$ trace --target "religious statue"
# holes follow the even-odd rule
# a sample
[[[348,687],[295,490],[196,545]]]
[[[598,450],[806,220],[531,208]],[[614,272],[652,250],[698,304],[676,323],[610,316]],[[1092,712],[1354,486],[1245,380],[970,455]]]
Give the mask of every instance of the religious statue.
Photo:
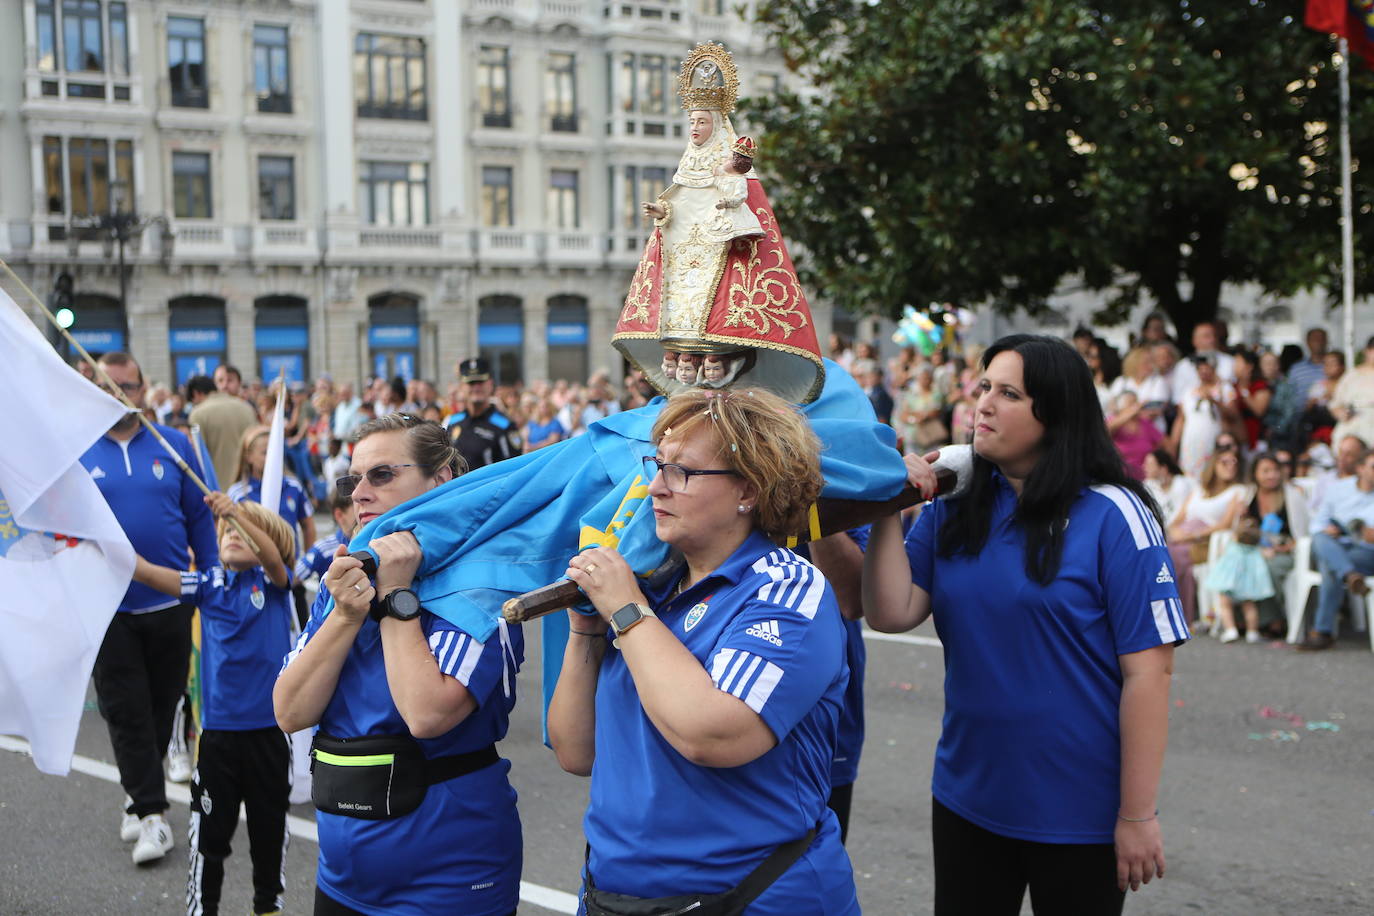
[[[682,64],[678,92],[688,116],[689,140],[670,186],[642,208],[655,222],[624,305],[612,342],[662,394],[671,394],[691,386],[722,387],[736,383],[764,386],[799,404],[818,396],[825,376],[808,306],[772,211],[752,166],[759,150],[751,138],[737,136],[728,116],[734,109],[740,82],[732,58],[722,46],[708,43],[697,46]]]

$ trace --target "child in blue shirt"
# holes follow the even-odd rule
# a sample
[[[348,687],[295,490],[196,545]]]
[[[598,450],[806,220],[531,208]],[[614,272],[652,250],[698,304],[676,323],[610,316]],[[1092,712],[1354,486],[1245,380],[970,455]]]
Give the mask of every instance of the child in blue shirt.
[[[218,912],[225,865],[242,801],[246,808],[254,882],[253,914],[277,913],[281,910],[290,776],[290,753],[286,738],[275,724],[271,693],[280,661],[290,650],[291,591],[289,569],[295,554],[295,534],[279,515],[254,502],[235,503],[219,491],[204,497],[217,519],[220,564],[194,573],[137,560],[135,580],[200,607],[202,623],[203,727],[191,789],[190,854],[187,895],[188,911],[212,916]],[[235,518],[257,546],[255,554],[228,519]]]

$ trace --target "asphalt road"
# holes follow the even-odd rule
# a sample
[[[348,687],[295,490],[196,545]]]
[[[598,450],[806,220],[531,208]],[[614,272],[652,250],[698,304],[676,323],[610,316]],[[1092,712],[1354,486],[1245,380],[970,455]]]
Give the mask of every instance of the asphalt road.
[[[1334,916],[1374,913],[1374,657],[1364,636],[1352,633],[1332,652],[1304,656],[1280,645],[1220,645],[1204,637],[1177,652],[1170,745],[1161,800],[1168,876],[1129,898],[1126,913],[1255,916],[1295,913]],[[118,835],[120,788],[106,779],[75,772],[67,778],[44,776],[20,753],[0,752],[0,916],[51,914],[176,913],[184,911],[186,806],[174,803],[171,819],[179,846],[157,866],[136,869]],[[849,844],[865,912],[885,916],[930,913],[929,776],[942,707],[942,656],[925,631],[920,642],[869,641],[868,736],[855,795]],[[529,627],[529,662],[519,681],[522,697],[501,752],[511,759],[524,824],[526,901],[554,891],[551,908],[522,902],[521,914],[561,913],[577,884],[582,851],[580,820],[586,800],[586,781],[563,774],[539,741],[538,627]],[[317,846],[298,835],[288,851],[287,912],[309,912]],[[223,913],[247,914],[251,897],[246,839],[242,830],[228,867]],[[112,760],[104,724],[90,705],[83,721],[77,753],[93,762]],[[294,812],[308,831],[312,808],[298,805]]]

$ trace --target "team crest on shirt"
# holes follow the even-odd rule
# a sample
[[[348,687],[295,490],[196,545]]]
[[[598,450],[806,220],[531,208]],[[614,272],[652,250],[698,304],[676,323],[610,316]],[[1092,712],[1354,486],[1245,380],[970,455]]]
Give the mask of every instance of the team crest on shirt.
[[[684,620],[684,632],[688,632],[696,626],[704,616],[708,609],[708,605],[704,602],[697,604],[690,609]]]
[[[264,607],[265,601],[265,597],[262,591],[256,585],[252,587],[250,595],[250,601],[255,608],[260,610]]]
[[[209,794],[202,790],[200,802],[202,810],[206,816],[210,816],[212,809],[212,801]]]
[[[157,480],[162,480],[166,471],[159,459],[154,459],[152,466],[152,473]]]

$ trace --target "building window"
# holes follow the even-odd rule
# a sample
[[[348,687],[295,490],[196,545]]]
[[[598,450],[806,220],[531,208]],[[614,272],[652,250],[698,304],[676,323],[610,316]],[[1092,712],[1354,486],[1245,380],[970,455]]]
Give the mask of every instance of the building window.
[[[545,104],[550,118],[549,129],[555,132],[578,132],[578,127],[575,58],[574,53],[554,52],[549,55],[545,78]]]
[[[360,179],[361,209],[367,223],[379,226],[412,226],[425,225],[429,223],[427,163],[362,162]]]
[[[670,170],[664,167],[646,167],[638,169],[632,165],[624,168],[625,175],[623,188],[625,193],[622,225],[629,230],[648,228],[653,221],[643,214],[639,204],[645,201],[652,201],[668,187]]]
[[[510,53],[508,47],[484,46],[480,47],[478,67],[478,95],[483,127],[512,127],[510,89]]]
[[[169,80],[171,88],[171,104],[180,107],[208,108],[208,75],[206,63],[205,28],[203,20],[179,17],[168,17],[168,54]]]
[[[425,74],[425,47],[423,39],[365,33],[359,33],[356,38],[354,67],[357,113],[359,117],[427,120],[427,104]]]
[[[37,64],[40,71],[67,74],[78,78],[96,73],[117,77],[128,77],[129,67],[127,6],[124,2],[102,2],[98,0],[35,0],[34,7],[37,44]],[[80,98],[106,98],[106,87],[103,83],[67,82],[66,96]],[[44,83],[44,95],[61,94],[61,83],[53,81]],[[116,100],[128,100],[128,86],[118,86],[115,93]]]
[[[508,227],[513,225],[513,169],[509,167],[493,166],[482,167],[481,210],[483,225],[490,227]]]
[[[197,153],[175,152],[172,159],[173,179],[174,215],[179,218],[189,218],[208,219],[212,217],[210,164],[209,153]]]
[[[296,220],[296,211],[294,193],[294,162],[291,157],[277,156],[260,156],[258,162],[259,202],[259,217],[264,220]]]
[[[258,111],[290,113],[292,109],[291,98],[289,55],[289,36],[287,28],[282,26],[255,25],[253,35],[254,39],[253,60],[255,89]]]
[[[111,213],[116,202],[112,193],[112,180],[123,182],[123,206],[129,206],[134,198],[132,141],[125,140],[111,141],[105,138],[47,136],[43,141],[44,179],[48,213],[65,218],[84,217]],[[112,146],[114,151],[113,174],[110,154]]]
[[[725,6],[724,0],[699,0],[699,10],[702,15],[711,16],[724,16]]]
[[[548,217],[557,229],[575,229],[579,227],[579,174],[576,170],[553,169],[550,173],[548,196]]]

